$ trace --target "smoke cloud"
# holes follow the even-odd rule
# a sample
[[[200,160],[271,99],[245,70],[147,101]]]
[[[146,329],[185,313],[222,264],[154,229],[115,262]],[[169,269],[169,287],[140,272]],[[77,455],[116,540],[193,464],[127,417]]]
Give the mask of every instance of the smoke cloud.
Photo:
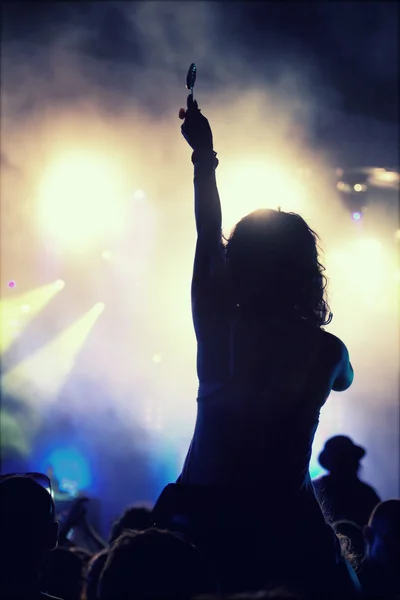
[[[104,518],[107,523],[129,500],[155,499],[163,486],[177,476],[192,433],[196,407],[195,342],[190,315],[190,280],[195,240],[190,152],[179,132],[178,110],[186,101],[185,76],[191,61],[199,66],[195,96],[213,128],[215,148],[221,161],[218,171],[226,234],[239,216],[262,205],[298,210],[321,236],[331,277],[330,296],[335,317],[330,329],[348,344],[356,372],[355,385],[343,395],[333,394],[323,411],[315,445],[315,457],[328,436],[344,432],[369,448],[364,474],[387,496],[396,495],[395,464],[389,473],[387,463],[393,460],[391,449],[399,434],[396,423],[398,392],[398,350],[394,244],[386,240],[394,219],[378,209],[363,235],[381,241],[381,264],[386,264],[384,279],[372,280],[381,267],[370,265],[377,257],[356,248],[354,225],[337,195],[331,175],[338,166],[336,156],[317,145],[317,131],[343,107],[344,99],[328,83],[326,73],[305,44],[269,32],[271,52],[257,55],[246,46],[241,29],[243,5],[232,3],[228,12],[220,3],[196,2],[101,3],[59,4],[37,28],[25,26],[23,41],[8,33],[6,17],[2,55],[1,168],[3,297],[10,296],[6,281],[16,279],[18,291],[26,291],[62,277],[66,289],[25,328],[4,359],[8,370],[28,356],[27,347],[39,349],[99,301],[107,305],[76,358],[75,367],[59,394],[49,403],[40,402],[41,373],[33,381],[31,399],[24,400],[27,409],[43,416],[42,424],[35,422],[35,436],[23,422],[26,461],[39,468],[54,444],[72,441],[86,453],[97,482],[91,489],[113,504]],[[38,224],[41,182],[54,160],[68,150],[107,157],[121,172],[121,224],[117,234],[106,234],[85,253],[58,245],[56,236],[50,241]],[[372,125],[371,143],[391,139],[383,124]],[[290,182],[299,169],[308,169],[311,177],[296,186]],[[331,37],[340,46],[342,22],[331,25]],[[354,27],[355,13],[349,9],[344,27]],[[370,45],[368,62],[379,61],[374,45]],[[390,46],[384,68],[391,69],[393,50]],[[106,250],[114,257],[106,262],[100,256]],[[378,280],[381,293],[373,297]],[[134,481],[126,492],[125,480]],[[353,138],[365,125],[361,121]],[[322,19],[329,20],[321,6]]]

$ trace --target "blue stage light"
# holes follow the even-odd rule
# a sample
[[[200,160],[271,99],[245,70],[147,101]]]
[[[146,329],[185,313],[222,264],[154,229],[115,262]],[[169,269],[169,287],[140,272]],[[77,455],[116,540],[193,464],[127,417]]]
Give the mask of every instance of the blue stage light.
[[[53,449],[47,456],[44,465],[45,470],[50,465],[53,467],[55,476],[59,482],[62,490],[73,494],[83,490],[88,490],[92,482],[92,478],[88,462],[81,453],[74,447],[66,446]]]

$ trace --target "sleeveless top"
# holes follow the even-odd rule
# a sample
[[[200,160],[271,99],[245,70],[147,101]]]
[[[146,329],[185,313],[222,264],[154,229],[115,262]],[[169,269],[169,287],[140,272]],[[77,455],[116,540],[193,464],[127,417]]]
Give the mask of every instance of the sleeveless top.
[[[239,326],[236,337],[240,339],[239,348],[235,341],[235,331],[230,341],[231,360],[241,366],[231,368],[229,376],[209,391],[201,385],[197,402],[197,416],[194,433],[181,476],[182,483],[223,487],[257,488],[260,492],[273,486],[289,492],[312,489],[308,470],[314,436],[318,425],[320,410],[332,388],[332,370],[324,359],[323,336],[330,335],[319,329],[311,330],[304,325],[297,326],[295,350],[291,347],[287,324],[283,325],[279,320],[270,319],[262,325],[258,322],[244,324],[244,328]],[[262,341],[265,335],[280,340],[280,331],[284,331],[276,361],[273,357],[275,344]]]

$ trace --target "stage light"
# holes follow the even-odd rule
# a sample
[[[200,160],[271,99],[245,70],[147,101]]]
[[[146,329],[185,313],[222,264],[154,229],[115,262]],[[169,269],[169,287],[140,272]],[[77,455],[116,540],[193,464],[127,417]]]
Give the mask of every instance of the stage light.
[[[8,285],[9,288],[15,288],[16,286],[15,280],[14,282],[13,280],[9,282]]]
[[[398,185],[400,177],[398,172],[393,171],[389,171],[385,169],[376,168],[372,170],[372,172],[369,177],[369,182],[373,185],[380,187],[394,187]]]
[[[98,303],[77,321],[71,325],[52,340],[4,374],[1,379],[2,391],[30,403],[33,397],[49,402],[55,400],[59,391],[65,383],[85,342],[104,307],[104,303]]]
[[[352,188],[349,184],[342,181],[339,181],[336,186],[339,191],[344,192],[349,192],[353,189]]]
[[[112,253],[109,251],[105,251],[102,253],[102,257],[103,259],[108,261],[109,260],[112,258]]]
[[[57,280],[54,284],[56,290],[61,291],[65,286],[65,282],[62,280]]]
[[[162,356],[159,354],[154,354],[152,358],[152,361],[156,364],[160,364],[162,359]]]
[[[127,198],[124,176],[117,164],[98,153],[70,152],[60,156],[47,167],[38,188],[38,224],[44,237],[51,240],[54,247],[64,246],[70,251],[81,252],[106,236],[118,234],[124,225],[123,208],[126,204]]]
[[[253,157],[245,161],[233,161],[225,171],[220,173],[219,180],[219,185],[224,223],[223,224],[224,231],[228,233],[238,221],[248,213],[261,208],[270,208],[275,209],[280,205],[284,211],[301,213],[306,205],[305,192],[305,187],[290,169],[281,166],[268,163],[258,157]]]
[[[367,190],[367,186],[363,184],[355,184],[353,188],[355,192],[365,192]]]
[[[398,229],[395,234],[396,239],[399,240],[400,240],[400,229]]]
[[[360,212],[354,212],[352,215],[353,220],[357,221],[361,219],[361,215],[362,216]]]
[[[19,320],[22,312],[24,314],[23,323],[25,327],[51,300],[61,289],[60,282],[54,282],[52,283],[19,295],[15,297],[6,298],[0,302],[0,353],[5,352],[14,341],[17,333],[15,329],[11,334],[9,324],[12,320]]]
[[[55,476],[60,482],[60,487],[75,496],[79,491],[83,491],[88,489],[92,483],[92,478],[88,462],[80,451],[73,446],[63,446],[52,450],[41,462],[41,468],[44,473],[49,466],[53,467]]]

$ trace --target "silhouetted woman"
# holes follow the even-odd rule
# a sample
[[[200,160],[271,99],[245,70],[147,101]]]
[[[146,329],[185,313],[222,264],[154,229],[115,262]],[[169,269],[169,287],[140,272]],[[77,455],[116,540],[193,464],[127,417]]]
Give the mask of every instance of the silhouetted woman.
[[[245,513],[244,529],[250,532],[259,531],[261,544],[266,541],[272,562],[277,561],[288,570],[290,564],[305,556],[335,562],[340,548],[332,531],[327,527],[314,495],[309,473],[309,462],[320,411],[332,390],[344,391],[352,384],[353,374],[348,352],[342,341],[321,328],[332,320],[324,295],[325,285],[324,268],[318,260],[317,237],[300,216],[278,210],[260,209],[243,217],[225,244],[222,234],[222,215],[215,173],[218,164],[209,123],[189,96],[182,133],[193,150],[195,205],[197,237],[191,292],[193,319],[197,342],[197,366],[199,382],[197,419],[194,434],[179,482],[188,489],[207,490],[215,499],[210,506],[217,506],[217,496],[226,498],[216,520],[226,533],[230,526],[235,529],[234,537],[240,537],[237,528]],[[249,194],[266,195],[269,191],[253,188],[249,182]],[[251,536],[245,544],[246,552],[257,544]],[[210,511],[205,522],[210,524]]]

